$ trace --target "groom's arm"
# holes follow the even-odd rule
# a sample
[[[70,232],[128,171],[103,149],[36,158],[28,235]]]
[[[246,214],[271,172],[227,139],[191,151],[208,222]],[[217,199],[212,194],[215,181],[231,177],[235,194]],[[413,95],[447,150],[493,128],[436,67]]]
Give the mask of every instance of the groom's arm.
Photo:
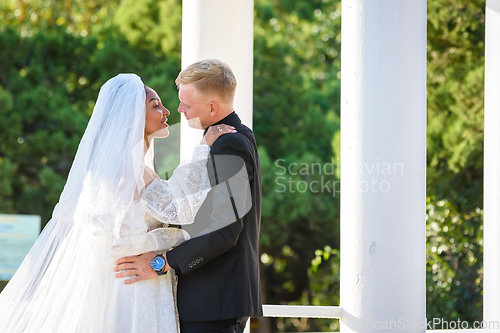
[[[208,228],[196,225],[199,230],[190,231],[191,239],[168,252],[166,256],[169,267],[176,269],[179,273],[187,274],[205,265],[206,263],[224,253],[236,245],[243,227],[243,216],[247,213],[251,206],[250,182],[253,178],[253,163],[247,138],[240,133],[220,137],[215,143],[212,148],[211,154],[213,158],[213,171],[214,183],[217,184],[213,190],[212,203],[213,209],[210,216],[202,217],[210,221]],[[196,224],[201,220],[198,216]]]

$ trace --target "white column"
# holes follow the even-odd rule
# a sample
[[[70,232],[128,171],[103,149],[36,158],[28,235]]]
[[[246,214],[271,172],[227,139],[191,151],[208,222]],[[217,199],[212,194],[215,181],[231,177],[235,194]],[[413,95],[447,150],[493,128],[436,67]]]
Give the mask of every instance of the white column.
[[[500,0],[486,0],[486,31],[485,54],[485,118],[484,125],[485,129],[484,146],[484,259],[483,263],[484,271],[483,296],[483,317],[486,322],[497,321],[496,329],[490,327],[490,332],[500,332],[500,275],[500,146],[500,17]]]
[[[342,0],[341,128],[341,270],[340,305],[342,309],[341,332],[378,332],[387,327],[383,332],[425,332],[426,240],[425,236],[426,190],[426,0]]]
[[[182,69],[197,61],[210,58],[216,58],[228,64],[235,74],[238,86],[236,92],[234,106],[243,123],[251,128],[252,124],[253,98],[253,27],[254,5],[253,0],[182,0]],[[181,159],[189,158],[194,148],[201,140],[202,132],[189,128],[186,120],[182,117],[181,124]]]

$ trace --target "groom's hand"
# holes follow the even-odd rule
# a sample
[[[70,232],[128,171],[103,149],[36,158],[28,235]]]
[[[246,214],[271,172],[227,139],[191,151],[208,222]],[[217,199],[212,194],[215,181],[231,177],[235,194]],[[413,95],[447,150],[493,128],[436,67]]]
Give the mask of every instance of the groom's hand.
[[[135,256],[125,257],[117,260],[115,264],[114,271],[117,272],[116,277],[119,278],[132,276],[132,278],[125,280],[124,284],[131,284],[136,282],[153,278],[158,276],[157,274],[150,265],[152,260],[156,255],[154,252],[150,252]],[[165,270],[171,269],[167,262],[166,265]]]

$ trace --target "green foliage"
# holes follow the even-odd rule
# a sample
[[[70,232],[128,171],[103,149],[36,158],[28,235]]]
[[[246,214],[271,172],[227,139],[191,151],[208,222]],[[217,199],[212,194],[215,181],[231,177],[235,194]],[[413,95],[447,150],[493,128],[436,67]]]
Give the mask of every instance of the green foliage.
[[[310,288],[308,298],[310,304],[320,306],[339,305],[340,301],[340,254],[337,249],[333,249],[329,246],[326,246],[322,249],[315,250],[315,258],[311,261],[311,266],[308,271],[308,275],[310,279]],[[327,328],[331,332],[340,330],[339,322],[330,320],[321,319],[315,322],[311,329],[316,331]]]
[[[340,68],[340,1],[320,1],[304,2],[297,6],[297,2],[287,1],[274,3],[267,1],[256,1],[254,68],[254,122],[261,126],[255,126],[255,132],[260,144],[266,147],[271,158],[282,158],[291,151],[299,154],[306,151],[313,153],[323,161],[329,160],[331,155],[330,137],[339,129],[340,101],[340,82],[338,75]]]
[[[427,80],[428,102],[428,182],[428,193],[439,198],[447,198],[458,205],[463,212],[482,206],[483,159],[484,79],[484,64],[485,4],[484,0],[456,0],[452,1],[440,0],[428,1],[428,76]]]
[[[316,275],[308,273],[317,248],[329,245],[339,248],[339,212],[338,155],[333,155],[331,143],[333,135],[340,129],[340,82],[338,74],[340,70],[340,1],[257,1],[255,3],[254,76],[254,129],[259,147],[263,188],[261,242],[264,294],[265,304],[310,304],[318,301],[317,296],[310,288]],[[303,331],[307,328],[325,326],[321,323],[304,320],[278,319],[273,322],[282,331]],[[323,302],[331,305],[332,300],[324,298]]]
[[[6,79],[2,81],[4,100],[10,100],[5,107],[0,109],[0,140],[2,147],[0,158],[4,161],[3,166],[12,168],[16,165],[15,174],[5,178],[5,188],[10,189],[6,195],[8,204],[6,212],[40,214],[46,222],[50,216],[51,210],[57,200],[72,162],[76,148],[87,122],[87,117],[72,105],[71,100],[88,99],[88,94],[84,87],[86,71],[84,64],[92,44],[81,38],[75,38],[70,35],[53,33],[36,33],[32,38],[22,38],[11,30],[6,30],[0,36],[0,44],[11,44],[17,45],[15,57],[9,57],[10,48],[1,48],[0,58],[6,59],[0,75]],[[74,58],[75,65],[68,62],[68,58]],[[75,54],[77,49],[81,50],[80,54]]]
[[[427,90],[428,112],[427,157],[427,194],[433,199],[428,199],[427,244],[427,318],[461,319],[471,322],[482,319],[482,212],[483,198],[484,58],[485,2],[481,0],[452,0],[428,0],[428,46],[427,53],[428,67]]]
[[[266,295],[266,302],[274,304],[286,303],[299,300],[305,290],[309,288],[309,279],[307,273],[311,261],[314,257],[314,252],[320,244],[334,244],[338,247],[339,224],[334,222],[338,220],[339,209],[331,203],[338,204],[338,193],[333,190],[336,179],[333,174],[334,166],[319,170],[319,166],[323,167],[324,163],[318,163],[318,157],[308,152],[301,156],[289,156],[291,160],[281,159],[273,163],[265,150],[262,146],[259,150],[263,184],[263,196],[261,242],[261,252],[267,259],[263,261],[265,275],[267,280],[274,287],[268,289]],[[322,183],[326,183],[329,190],[322,191]],[[290,167],[292,161],[297,164]],[[337,182],[336,191],[340,187]]]
[[[95,29],[99,29],[101,24],[106,24],[109,15],[113,15],[120,1],[121,0],[93,0],[89,1],[67,0],[3,0],[0,4],[0,19],[3,26],[15,27],[20,32],[22,37],[30,37],[35,33],[41,30],[50,31],[64,29],[66,32],[85,37]]]
[[[340,283],[340,255],[337,249],[333,249],[327,245],[322,249],[316,250],[308,268],[307,273],[309,284],[308,288],[304,290],[301,296],[298,300],[289,302],[290,305],[305,305],[324,306],[339,305]],[[281,331],[290,332],[334,332],[339,331],[339,320],[323,319],[293,318],[280,318],[276,320],[276,325]],[[291,249],[286,246],[283,249],[283,254],[292,255]],[[265,255],[263,261],[273,260]]]
[[[114,22],[121,32],[131,44],[139,46],[147,50],[153,50],[161,53],[168,54],[175,50],[179,50],[181,37],[179,28],[181,25],[181,8],[178,4],[179,0],[165,0],[161,1],[155,0],[124,0],[120,4],[114,17]]]
[[[454,320],[468,321],[471,328],[473,321],[482,321],[483,237],[483,229],[482,225],[483,211],[478,208],[473,212],[466,214],[460,213],[455,205],[447,200],[434,201],[428,198],[427,207],[427,318],[444,318],[449,321]]]

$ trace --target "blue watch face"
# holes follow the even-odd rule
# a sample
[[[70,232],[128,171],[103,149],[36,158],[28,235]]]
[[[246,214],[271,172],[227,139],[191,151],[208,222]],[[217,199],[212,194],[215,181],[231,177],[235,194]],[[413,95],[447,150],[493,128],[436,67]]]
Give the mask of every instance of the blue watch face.
[[[156,271],[158,271],[164,268],[165,264],[165,259],[162,257],[156,256],[151,262],[151,267]]]

